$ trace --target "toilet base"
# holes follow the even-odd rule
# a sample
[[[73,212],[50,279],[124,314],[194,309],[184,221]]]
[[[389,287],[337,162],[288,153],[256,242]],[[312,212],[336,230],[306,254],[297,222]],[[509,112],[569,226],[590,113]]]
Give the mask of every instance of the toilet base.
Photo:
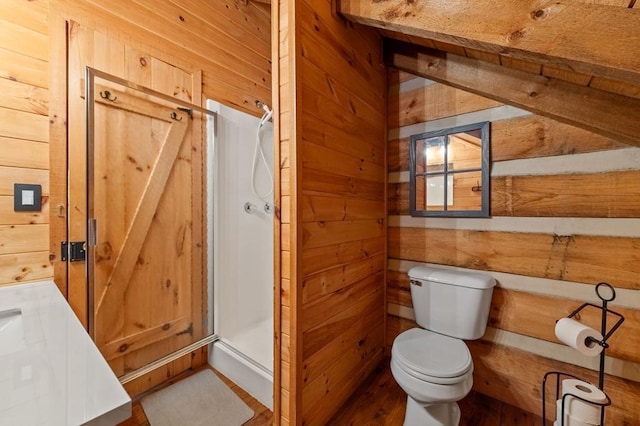
[[[409,396],[407,398],[407,406],[405,415],[404,426],[458,426],[461,415],[459,407],[456,402],[440,403],[421,405]]]

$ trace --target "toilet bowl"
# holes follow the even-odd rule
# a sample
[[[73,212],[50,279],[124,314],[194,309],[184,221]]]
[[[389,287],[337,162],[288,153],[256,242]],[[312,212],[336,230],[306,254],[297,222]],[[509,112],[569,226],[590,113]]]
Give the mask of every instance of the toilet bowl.
[[[473,381],[473,365],[469,351],[464,341],[419,328],[415,328],[405,331],[396,338],[392,348],[391,369],[393,377],[408,396],[404,425],[411,426],[441,425],[446,426],[458,425],[460,412],[456,402],[465,397],[471,389]]]
[[[391,369],[394,379],[407,394],[407,405],[404,426],[458,426],[461,415],[457,402],[467,395],[473,384],[473,364],[470,352],[463,339],[479,339],[485,332],[495,279],[485,274],[417,265],[409,270],[412,304],[418,328],[407,330],[396,337],[392,346]]]

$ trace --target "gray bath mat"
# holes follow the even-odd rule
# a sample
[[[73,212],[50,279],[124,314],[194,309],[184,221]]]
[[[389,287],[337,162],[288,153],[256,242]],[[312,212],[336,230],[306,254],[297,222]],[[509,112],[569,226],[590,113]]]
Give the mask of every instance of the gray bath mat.
[[[196,374],[143,398],[141,404],[149,421],[152,426],[210,426],[214,425],[239,426],[253,417],[254,413],[245,403],[210,370],[204,370]]]

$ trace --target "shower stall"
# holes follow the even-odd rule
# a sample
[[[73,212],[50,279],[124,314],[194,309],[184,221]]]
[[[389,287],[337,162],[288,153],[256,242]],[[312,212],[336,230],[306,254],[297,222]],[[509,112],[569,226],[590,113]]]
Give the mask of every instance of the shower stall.
[[[74,273],[87,281],[85,297],[76,296],[80,312],[84,309],[90,335],[122,383],[128,383],[209,343],[209,363],[264,404],[272,409],[273,331],[273,132],[266,105],[262,120],[208,100],[206,109],[156,90],[172,91],[177,83],[191,80],[170,70],[176,80],[157,79],[166,85],[151,88],[86,66],[84,88],[74,86],[70,104],[73,111],[69,146],[74,155],[70,204],[84,208],[69,209],[69,225],[86,229],[86,265],[76,261]],[[67,254],[75,257],[77,249],[70,247]],[[72,242],[82,250],[85,244]]]
[[[272,410],[273,332],[273,182],[271,171],[273,164],[273,130],[265,109],[265,115],[260,119],[209,100],[206,108],[217,113],[214,132],[209,132],[207,168],[207,177],[209,216],[208,221],[209,255],[209,281],[213,282],[214,294],[213,300],[214,330],[220,339],[210,346],[209,363]]]

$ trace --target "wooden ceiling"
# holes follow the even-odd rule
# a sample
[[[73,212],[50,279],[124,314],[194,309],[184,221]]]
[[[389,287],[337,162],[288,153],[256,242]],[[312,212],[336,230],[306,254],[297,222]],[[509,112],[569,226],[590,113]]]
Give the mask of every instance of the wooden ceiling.
[[[387,38],[404,41],[413,44],[479,60],[522,71],[566,81],[584,86],[615,93],[640,99],[640,78],[636,80],[637,84],[575,71],[548,64],[539,63],[532,61],[484,51],[429,39],[413,36],[390,30],[379,29],[383,36]]]
[[[640,41],[640,6],[633,0],[518,1],[480,0],[339,0],[339,11],[350,20],[378,28],[388,40],[384,50],[388,65],[510,104],[635,145],[640,145],[640,67],[640,55],[636,54]]]

